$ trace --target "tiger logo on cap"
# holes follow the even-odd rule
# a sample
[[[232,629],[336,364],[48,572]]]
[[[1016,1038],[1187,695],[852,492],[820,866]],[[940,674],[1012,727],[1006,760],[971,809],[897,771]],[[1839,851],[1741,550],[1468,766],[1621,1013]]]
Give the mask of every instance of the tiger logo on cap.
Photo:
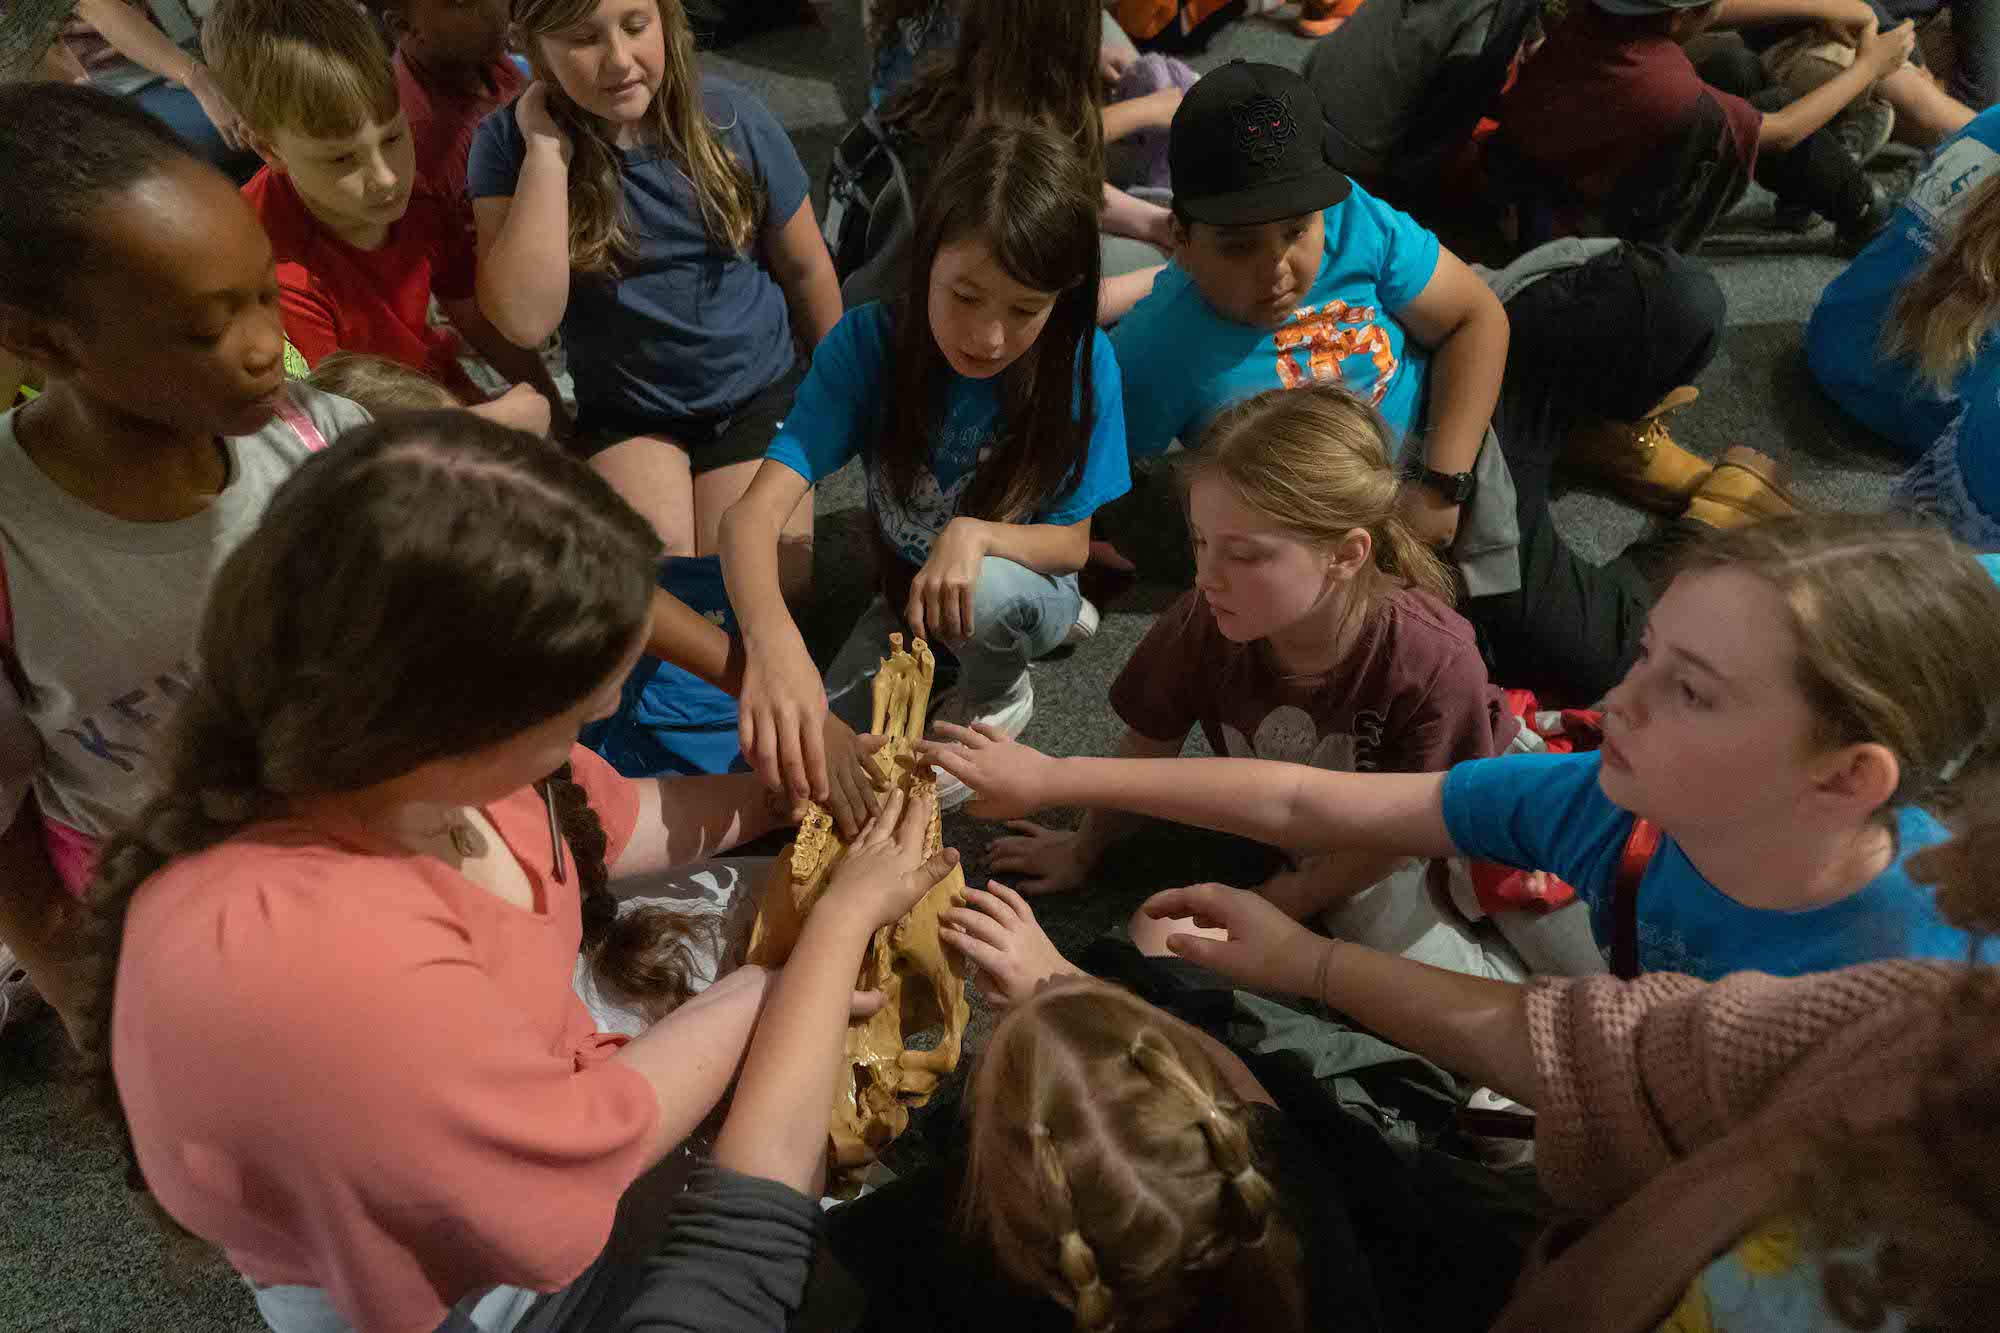
[[[1232,108],[1238,146],[1254,164],[1264,167],[1272,166],[1281,158],[1287,146],[1297,137],[1299,130],[1287,97],[1268,93],[1253,96],[1235,104]]]

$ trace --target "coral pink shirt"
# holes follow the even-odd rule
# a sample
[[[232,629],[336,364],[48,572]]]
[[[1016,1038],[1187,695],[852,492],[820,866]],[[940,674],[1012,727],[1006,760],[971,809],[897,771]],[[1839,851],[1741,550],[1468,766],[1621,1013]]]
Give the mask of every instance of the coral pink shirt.
[[[658,1108],[648,1082],[612,1055],[619,1040],[598,1034],[570,983],[582,931],[575,871],[554,883],[546,808],[533,789],[522,789],[484,811],[528,877],[540,910],[513,907],[434,858],[406,853],[353,821],[292,819],[261,824],[153,876],[135,894],[125,928],[112,1029],[113,1068],[142,1169],[156,1198],[186,1228],[222,1248],[237,1270],[258,1283],[318,1285],[352,1326],[375,1333],[430,1333],[462,1296],[501,1283],[548,1291],[570,1282],[602,1251],[624,1188],[644,1169]],[[637,794],[598,757],[577,747],[572,768],[605,825],[614,861],[637,820]]]

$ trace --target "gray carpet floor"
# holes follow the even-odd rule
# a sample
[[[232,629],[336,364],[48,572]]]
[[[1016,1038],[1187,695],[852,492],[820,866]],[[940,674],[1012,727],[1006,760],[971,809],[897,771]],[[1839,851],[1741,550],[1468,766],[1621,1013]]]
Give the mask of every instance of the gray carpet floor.
[[[120,1160],[78,1096],[57,1025],[46,1014],[0,1038],[0,1333],[230,1332],[261,1329],[246,1291],[220,1264],[174,1264],[125,1193]],[[1729,296],[1729,329],[1719,355],[1699,382],[1703,398],[1673,426],[1680,441],[1713,458],[1733,443],[1747,443],[1788,461],[1807,502],[1832,510],[1881,508],[1899,464],[1885,445],[1840,419],[1812,385],[1801,361],[1799,331],[1819,292],[1841,264],[1812,241],[1757,236],[1770,201],[1754,194],[1706,257]],[[709,67],[755,88],[790,131],[814,181],[822,182],[833,145],[865,106],[865,62],[856,0],[833,0],[821,28],[775,32],[704,59]],[[1105,753],[1119,731],[1105,704],[1107,687],[1157,610],[1187,585],[1189,567],[1177,515],[1161,498],[1156,549],[1141,550],[1148,579],[1107,614],[1099,635],[1067,656],[1035,667],[1037,715],[1024,740],[1058,753]],[[1260,874],[1240,849],[1204,835],[1161,828],[1135,841],[1092,892],[1042,903],[1042,917],[1059,947],[1072,952],[1124,917],[1153,888],[1211,878],[1251,882]],[[829,655],[870,592],[859,474],[851,469],[822,488],[818,502],[817,597],[806,628],[816,650]],[[1581,551],[1607,559],[1644,529],[1647,519],[1614,501],[1579,491],[1557,500],[1558,522]],[[1234,56],[1300,64],[1306,44],[1272,22],[1247,19],[1228,27],[1194,63],[1203,70]],[[977,876],[994,829],[955,815],[947,830]],[[932,1135],[952,1132],[949,1097],[923,1129]],[[988,1020],[982,1009],[975,1023],[973,1050]]]

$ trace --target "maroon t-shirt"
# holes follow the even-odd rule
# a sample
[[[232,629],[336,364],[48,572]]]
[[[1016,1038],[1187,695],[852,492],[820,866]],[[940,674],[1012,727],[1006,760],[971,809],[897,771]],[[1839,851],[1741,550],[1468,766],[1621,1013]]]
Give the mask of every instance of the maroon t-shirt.
[[[1665,35],[1635,31],[1633,24],[1588,8],[1556,26],[1542,49],[1522,65],[1517,80],[1500,102],[1500,137],[1521,156],[1566,183],[1588,202],[1601,200],[1629,170],[1668,143],[1693,114],[1704,90],[1719,102],[1744,169],[1753,170],[1763,114],[1744,99],[1706,85],[1683,48]]]
[[[1345,661],[1324,676],[1289,680],[1277,670],[1264,643],[1236,644],[1222,634],[1202,594],[1192,590],[1160,615],[1112,686],[1111,705],[1130,730],[1164,742],[1181,738],[1198,723],[1215,754],[1295,762],[1335,771],[1433,772],[1504,750],[1518,727],[1500,691],[1490,684],[1469,623],[1430,594],[1404,588],[1381,600]]]

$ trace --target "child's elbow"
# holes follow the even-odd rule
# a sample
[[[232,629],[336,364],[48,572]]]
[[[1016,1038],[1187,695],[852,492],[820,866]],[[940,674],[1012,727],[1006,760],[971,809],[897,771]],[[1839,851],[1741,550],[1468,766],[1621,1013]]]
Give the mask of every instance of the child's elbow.
[[[482,314],[503,337],[518,347],[531,349],[540,347],[555,331],[560,322],[560,311],[551,318],[546,313],[534,310],[531,304],[513,295],[493,292],[482,283],[478,292],[478,305]]]
[[[1792,121],[1779,117],[1768,116],[1763,120],[1758,139],[1759,150],[1767,152],[1787,152],[1797,147],[1807,136],[1799,131]]]

